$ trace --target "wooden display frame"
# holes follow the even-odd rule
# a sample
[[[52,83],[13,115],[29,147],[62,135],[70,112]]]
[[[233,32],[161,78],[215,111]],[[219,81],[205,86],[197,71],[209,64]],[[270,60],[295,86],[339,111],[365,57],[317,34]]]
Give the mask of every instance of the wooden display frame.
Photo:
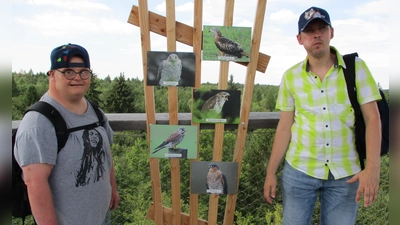
[[[151,50],[150,31],[167,37],[167,51],[176,53],[176,41],[192,46],[196,56],[195,83],[194,88],[200,88],[202,39],[203,0],[194,0],[194,23],[192,28],[175,20],[175,0],[166,0],[166,17],[148,11],[148,5],[147,0],[138,0],[138,6],[133,6],[127,22],[140,27],[142,49],[143,71],[144,77],[147,71],[147,52]],[[162,204],[159,163],[158,158],[150,158],[150,171],[153,202],[150,206],[146,217],[154,221],[156,225],[171,224],[176,225],[180,224],[191,225],[195,224],[208,225],[217,225],[218,205],[219,194],[210,194],[209,201],[208,221],[198,218],[198,194],[190,194],[190,210],[189,215],[181,212],[180,197],[180,168],[179,159],[170,158],[171,171],[172,209],[165,208]],[[269,62],[270,56],[259,53],[262,30],[266,7],[266,0],[258,0],[252,34],[251,61],[247,63],[241,62],[235,62],[247,67],[246,75],[240,112],[240,122],[237,126],[237,137],[232,162],[238,162],[238,173],[240,178],[241,165],[243,157],[253,91],[256,71],[265,72]],[[149,125],[156,123],[154,92],[154,86],[146,86],[146,76],[144,82],[146,114],[146,127],[149,132]],[[178,125],[178,100],[177,87],[169,87],[168,88],[169,125]],[[215,131],[212,162],[221,162],[224,131],[224,124],[215,124]],[[233,224],[237,198],[237,194],[228,194],[225,210],[223,225]],[[229,62],[221,61],[220,65],[218,90],[227,90]],[[223,26],[233,26],[234,0],[226,0]],[[200,125],[192,122],[192,126],[196,126],[200,133]],[[197,161],[196,158],[190,161]]]

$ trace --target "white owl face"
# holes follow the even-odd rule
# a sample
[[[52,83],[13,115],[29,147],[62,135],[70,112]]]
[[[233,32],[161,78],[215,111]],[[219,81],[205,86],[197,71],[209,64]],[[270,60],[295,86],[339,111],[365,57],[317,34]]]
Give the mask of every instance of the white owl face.
[[[175,61],[174,62],[179,60],[179,57],[175,54],[171,54],[167,57],[170,58],[167,60],[171,61]]]

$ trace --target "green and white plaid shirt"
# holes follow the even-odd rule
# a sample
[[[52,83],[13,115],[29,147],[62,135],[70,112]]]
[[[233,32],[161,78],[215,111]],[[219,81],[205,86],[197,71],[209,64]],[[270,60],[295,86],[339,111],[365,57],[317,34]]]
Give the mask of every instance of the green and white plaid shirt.
[[[335,63],[327,73],[322,82],[319,78],[308,69],[308,58],[292,67],[285,72],[282,79],[277,100],[276,108],[282,111],[295,111],[294,123],[291,129],[292,137],[286,155],[286,159],[292,167],[313,177],[321,179],[328,179],[329,169],[336,179],[349,176],[358,173],[360,170],[358,155],[354,144],[355,142],[353,133],[354,127],[354,112],[348,97],[346,84],[343,72],[344,63],[343,59],[337,50],[333,46],[330,51],[336,53],[337,59]],[[360,105],[373,101],[381,99],[377,85],[364,61],[359,58],[356,58],[355,66],[357,71],[356,76],[357,97]]]

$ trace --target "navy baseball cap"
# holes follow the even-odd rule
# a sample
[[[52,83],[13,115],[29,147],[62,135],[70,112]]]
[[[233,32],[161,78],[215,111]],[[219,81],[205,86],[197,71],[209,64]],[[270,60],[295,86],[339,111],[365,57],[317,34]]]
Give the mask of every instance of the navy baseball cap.
[[[332,26],[331,24],[330,17],[327,11],[321,8],[315,7],[311,7],[302,13],[299,18],[298,25],[298,33],[300,34],[305,28],[309,23],[315,19],[320,19],[322,20],[330,26]]]
[[[75,67],[90,68],[90,62],[88,53],[86,49],[79,45],[68,43],[70,44],[63,45],[55,48],[51,53],[50,58],[51,62],[51,66],[50,70],[53,70],[61,68]],[[71,63],[70,60],[73,56],[81,56],[84,62],[82,63]],[[49,72],[47,72],[47,75],[49,75]]]

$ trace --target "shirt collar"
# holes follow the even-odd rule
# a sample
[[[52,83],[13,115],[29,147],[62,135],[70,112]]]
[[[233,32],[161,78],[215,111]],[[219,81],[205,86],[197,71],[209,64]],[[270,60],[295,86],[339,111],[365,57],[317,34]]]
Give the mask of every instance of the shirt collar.
[[[335,54],[336,56],[335,62],[334,63],[334,67],[337,68],[339,66],[341,66],[345,68],[345,65],[342,57],[336,48],[332,46],[330,46],[330,52]],[[310,72],[310,67],[308,57],[308,55],[305,60],[304,66],[305,64],[305,70],[306,72]]]

